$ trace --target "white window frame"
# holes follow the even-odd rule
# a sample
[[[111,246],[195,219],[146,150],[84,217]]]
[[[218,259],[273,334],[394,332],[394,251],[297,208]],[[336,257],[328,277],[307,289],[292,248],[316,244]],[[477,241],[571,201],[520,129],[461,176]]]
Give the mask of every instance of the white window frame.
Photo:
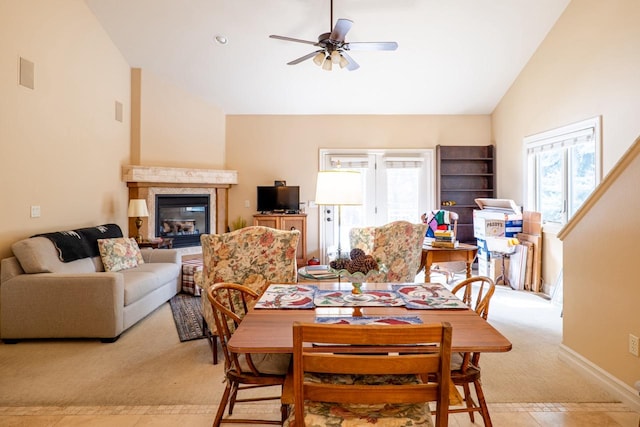
[[[432,209],[436,201],[435,168],[435,149],[417,148],[413,149],[319,149],[319,170],[328,170],[333,169],[330,159],[341,160],[342,165],[359,158],[370,163],[376,159],[380,161],[416,161],[425,162],[428,172],[423,174],[422,182],[426,190],[420,193],[419,207],[425,211]],[[331,213],[327,213],[327,208],[319,210],[320,233],[319,238],[321,260],[327,260],[327,247],[335,243],[329,240],[328,233],[332,234],[335,223]],[[367,225],[375,225],[375,208],[381,208],[387,201],[377,199],[375,205],[370,205],[365,213]],[[375,172],[369,170],[370,175],[366,180],[369,185],[382,186],[387,185],[382,182],[375,182]],[[342,242],[343,248],[349,245]],[[420,222],[419,216],[414,222]],[[332,218],[327,222],[327,216]],[[377,196],[382,197],[379,191]]]
[[[595,187],[602,181],[602,170],[601,115],[578,122],[525,137],[523,141],[525,181],[525,210],[539,211],[540,178],[537,172],[536,154],[546,150],[562,150],[564,154],[563,187],[564,206],[563,217],[560,222],[552,222],[542,218],[548,231],[558,230],[572,218],[567,207],[571,180],[569,175],[571,168],[569,164],[570,160],[567,151],[577,141],[587,140],[595,144]]]

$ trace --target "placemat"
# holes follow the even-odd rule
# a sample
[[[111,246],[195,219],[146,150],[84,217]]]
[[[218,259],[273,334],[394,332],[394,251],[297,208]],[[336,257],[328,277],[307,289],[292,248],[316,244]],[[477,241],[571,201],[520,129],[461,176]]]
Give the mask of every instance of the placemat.
[[[361,294],[352,294],[351,291],[323,291],[319,290],[315,293],[314,302],[316,307],[363,306],[403,306],[405,303],[402,297],[397,293],[393,291],[365,291]]]
[[[271,284],[263,294],[254,307],[258,309],[303,309],[314,308],[314,295],[317,291],[317,287],[312,285],[297,285]]]
[[[392,289],[398,293],[405,302],[405,307],[409,309],[468,309],[469,307],[465,304],[445,287],[440,284],[431,283],[422,285],[393,285]]]
[[[417,316],[372,316],[352,317],[329,316],[325,317],[316,317],[315,323],[330,324],[368,325],[391,325],[414,324],[422,324],[422,320]]]

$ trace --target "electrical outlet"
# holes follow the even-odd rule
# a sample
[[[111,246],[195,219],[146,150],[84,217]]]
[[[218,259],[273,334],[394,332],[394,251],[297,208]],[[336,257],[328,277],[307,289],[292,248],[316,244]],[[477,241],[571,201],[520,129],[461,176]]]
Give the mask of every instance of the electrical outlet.
[[[635,356],[637,357],[640,356],[640,344],[639,339],[638,337],[631,334],[629,334],[629,352]]]

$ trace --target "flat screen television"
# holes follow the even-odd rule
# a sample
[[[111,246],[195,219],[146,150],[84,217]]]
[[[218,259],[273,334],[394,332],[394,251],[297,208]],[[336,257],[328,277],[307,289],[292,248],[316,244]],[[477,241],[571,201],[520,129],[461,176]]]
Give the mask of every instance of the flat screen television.
[[[300,204],[299,199],[299,186],[257,186],[257,210],[260,212],[273,212],[298,213]]]

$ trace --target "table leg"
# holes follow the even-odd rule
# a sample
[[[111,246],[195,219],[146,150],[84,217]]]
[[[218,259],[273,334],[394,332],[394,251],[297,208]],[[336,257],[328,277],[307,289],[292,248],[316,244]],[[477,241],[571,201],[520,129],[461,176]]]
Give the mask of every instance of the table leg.
[[[466,277],[467,279],[472,277],[472,262],[467,261],[466,264]]]
[[[429,284],[430,280],[430,274],[432,262],[432,256],[428,253],[427,253],[425,258],[424,267],[424,282]]]

